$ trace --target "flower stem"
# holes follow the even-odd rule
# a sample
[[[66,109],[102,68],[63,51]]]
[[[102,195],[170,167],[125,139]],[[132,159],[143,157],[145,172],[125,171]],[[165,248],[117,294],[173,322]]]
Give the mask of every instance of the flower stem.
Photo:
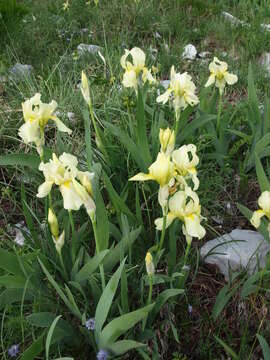
[[[75,229],[74,222],[72,214],[72,211],[70,210],[68,211],[69,215],[69,218],[71,226],[72,232],[72,262],[74,265],[75,261],[76,253],[75,234]]]
[[[179,284],[179,288],[182,288],[185,282],[187,277],[188,271],[186,268],[186,266],[189,254],[191,247],[191,242],[188,242],[186,248],[185,253],[184,260],[182,268],[182,272],[184,276],[181,278],[180,279]]]
[[[179,128],[180,112],[180,110],[179,110],[175,112],[175,124],[174,128],[175,132],[175,138],[176,140],[177,136]]]
[[[96,220],[92,219],[91,218],[94,234],[96,247],[96,251],[98,255],[100,251],[98,236],[97,233],[96,223]],[[100,264],[99,266],[101,279],[102,285],[102,290],[104,291],[106,285],[105,280],[104,269],[103,264]]]
[[[218,109],[217,122],[217,133],[219,139],[220,131],[220,120],[222,108],[222,95],[220,92],[219,99]]]
[[[62,267],[64,273],[64,277],[67,282],[68,282],[68,275],[66,269],[66,268],[63,261],[62,253],[60,250],[58,253],[59,255],[60,263]]]
[[[153,282],[153,278],[152,274],[150,274],[148,275],[149,283],[149,292],[148,294],[147,305],[151,304],[152,300],[152,296]],[[142,330],[144,330],[146,325],[147,320],[147,316],[146,316],[143,321]]]
[[[158,248],[158,251],[162,250],[165,237],[166,227],[166,222],[167,216],[166,212],[163,216],[163,220],[162,231],[160,240]]]

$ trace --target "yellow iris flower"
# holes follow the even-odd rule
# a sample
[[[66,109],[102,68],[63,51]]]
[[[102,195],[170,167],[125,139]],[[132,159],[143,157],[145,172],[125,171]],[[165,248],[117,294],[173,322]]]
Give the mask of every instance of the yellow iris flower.
[[[125,71],[122,82],[124,87],[130,87],[134,88],[136,92],[140,83],[140,78],[144,84],[147,80],[150,83],[156,82],[152,75],[150,69],[149,71],[145,65],[145,54],[139,47],[135,47],[130,50],[125,49],[125,54],[121,58],[120,62],[122,67]],[[130,54],[132,59],[132,63],[126,60]]]
[[[260,226],[261,220],[262,217],[266,216],[269,221],[270,219],[270,191],[264,191],[261,195],[258,200],[258,204],[260,208],[260,209],[255,211],[252,216],[250,220],[251,224],[256,228],[258,228]]]
[[[211,85],[215,84],[215,85],[219,90],[221,96],[223,92],[226,84],[231,85],[235,84],[238,80],[237,76],[227,71],[228,67],[228,63],[221,61],[216,57],[214,57],[214,61],[209,64],[210,75],[207,82],[206,81],[205,87],[211,86]]]
[[[54,114],[57,107],[57,103],[53,100],[48,104],[41,102],[41,94],[37,93],[31,98],[22,103],[23,115],[25,123],[19,128],[18,133],[23,140],[26,144],[34,142],[40,155],[42,154],[42,148],[44,144],[44,137],[43,135],[45,126],[46,126],[49,120],[53,120],[55,123],[59,131],[64,132],[71,134],[72,131],[56,116]]]
[[[179,114],[180,109],[185,109],[188,105],[193,106],[197,105],[199,102],[199,100],[195,93],[196,88],[194,84],[190,75],[186,72],[181,74],[176,73],[173,65],[171,69],[170,80],[170,85],[164,94],[160,95],[156,99],[158,103],[160,102],[164,104],[168,101],[172,93],[173,96],[173,105],[176,113]]]
[[[175,134],[174,130],[172,131],[168,128],[164,130],[162,129],[160,129],[159,136],[159,138],[161,146],[161,152],[163,152],[166,156],[171,155],[175,145]]]
[[[169,211],[166,218],[166,228],[177,218],[183,222],[183,233],[190,237],[195,237],[200,239],[204,237],[206,232],[200,223],[201,217],[201,208],[197,194],[187,187],[184,191],[179,191],[174,194],[169,200]],[[163,218],[159,218],[155,220],[155,223],[157,230],[162,230],[163,224]]]
[[[78,210],[83,205],[84,205],[89,216],[92,216],[95,212],[96,207],[92,197],[92,187],[91,182],[94,176],[94,173],[78,171],[77,166],[78,162],[76,157],[70,154],[64,153],[58,158],[54,153],[51,160],[47,163],[40,162],[39,170],[43,172],[45,178],[45,182],[39,186],[37,197],[42,198],[49,194],[54,184],[58,186],[63,198],[64,204],[64,208],[68,210]]]
[[[155,272],[155,267],[154,265],[152,256],[150,252],[147,252],[145,259],[146,268],[148,276],[149,275],[153,275]]]

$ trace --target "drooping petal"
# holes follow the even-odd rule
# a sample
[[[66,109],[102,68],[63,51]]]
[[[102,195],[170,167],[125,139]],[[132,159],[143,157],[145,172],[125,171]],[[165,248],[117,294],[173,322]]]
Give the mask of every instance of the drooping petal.
[[[213,74],[211,74],[208,79],[205,85],[205,87],[208,87],[214,84],[215,82],[215,75]]]
[[[261,209],[265,211],[263,212],[270,214],[270,191],[264,191],[260,196],[258,200],[258,203]]]
[[[60,187],[59,188],[62,195],[64,204],[64,208],[67,210],[75,210],[75,211],[79,210],[79,209],[83,203],[82,199],[76,191],[72,181],[70,181],[60,185]]]
[[[120,62],[123,69],[126,69],[126,60],[128,56],[130,53],[130,51],[126,49],[125,48],[125,53],[121,58]]]
[[[41,137],[38,119],[33,121],[28,121],[23,124],[19,129],[18,131],[18,135],[22,138],[23,142],[26,144],[33,142],[37,142],[41,141]]]
[[[167,89],[163,94],[158,96],[156,100],[159,104],[161,101],[164,105],[169,99],[170,95],[172,91],[171,89]]]
[[[254,212],[253,213],[253,214],[250,220],[251,224],[256,228],[260,227],[261,219],[265,214],[266,213],[262,210],[258,210]]]
[[[123,80],[122,83],[124,87],[132,87],[136,89],[137,89],[138,85],[138,83],[136,73],[134,69],[129,69],[131,70],[126,70],[126,71],[123,76]]]
[[[166,223],[165,228],[168,228],[171,224],[176,218],[175,214],[169,212],[166,218]],[[157,218],[155,221],[156,229],[160,231],[162,231],[163,225],[163,217],[161,218]]]
[[[180,218],[183,217],[183,214],[185,206],[186,199],[186,195],[185,191],[177,191],[169,200],[169,211],[173,213]]]
[[[67,127],[59,118],[55,116],[51,116],[51,119],[54,120],[59,131],[68,133],[70,135],[72,132],[72,130]]]
[[[229,85],[231,85],[235,84],[238,80],[238,79],[237,75],[231,73],[225,72],[224,77],[226,81]]]
[[[40,185],[38,189],[38,192],[37,197],[40,198],[46,197],[50,192],[52,187],[53,183],[52,181],[46,181]]]
[[[141,181],[154,180],[153,176],[151,174],[139,173],[137,174],[128,180],[131,181]]]
[[[205,236],[206,232],[205,230],[200,223],[200,218],[198,215],[194,214],[190,214],[184,218],[185,226],[187,235],[201,239],[202,238]]]

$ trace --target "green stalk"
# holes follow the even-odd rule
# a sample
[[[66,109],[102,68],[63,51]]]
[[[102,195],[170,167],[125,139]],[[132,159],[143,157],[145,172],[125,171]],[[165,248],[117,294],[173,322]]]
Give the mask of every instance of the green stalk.
[[[175,112],[175,124],[174,128],[175,132],[175,138],[176,140],[177,136],[179,128],[180,114],[180,110],[176,111]]]
[[[109,157],[107,152],[104,146],[100,133],[99,129],[96,122],[94,114],[93,109],[92,103],[89,103],[89,109],[90,115],[94,128],[97,137],[98,143],[98,148],[99,146],[102,152],[106,158],[109,163]]]
[[[149,281],[149,291],[148,296],[147,305],[151,304],[152,300],[152,296],[153,282],[153,278],[152,274],[150,274],[148,275]],[[147,320],[147,316],[146,316],[143,321],[142,330],[144,330],[146,325]]]
[[[67,282],[68,282],[68,275],[66,269],[66,268],[63,261],[62,252],[60,252],[62,251],[58,252],[60,261],[60,263],[62,267],[64,273],[64,277]]]
[[[96,220],[91,218],[94,233],[96,248],[97,254],[99,254],[100,250],[98,238],[96,224]],[[100,264],[99,266],[101,279],[102,283],[102,290],[104,291],[106,285],[105,280],[104,269],[103,264]]]
[[[191,241],[187,243],[187,246],[185,252],[184,260],[182,268],[182,273],[183,271],[184,275],[181,279],[180,277],[179,285],[179,288],[182,288],[184,284],[187,277],[187,275],[188,271],[185,268],[185,267],[187,263],[188,258],[191,247]]]
[[[219,139],[220,125],[220,120],[222,108],[222,95],[220,92],[219,99],[218,109],[217,122],[217,133]]]
[[[75,263],[76,251],[75,234],[75,229],[74,222],[72,214],[72,211],[70,210],[68,212],[69,214],[69,218],[71,226],[72,232],[72,261],[73,265]]]
[[[166,222],[167,214],[166,212],[163,216],[163,223],[161,236],[158,248],[158,251],[162,250],[165,237],[166,229]]]

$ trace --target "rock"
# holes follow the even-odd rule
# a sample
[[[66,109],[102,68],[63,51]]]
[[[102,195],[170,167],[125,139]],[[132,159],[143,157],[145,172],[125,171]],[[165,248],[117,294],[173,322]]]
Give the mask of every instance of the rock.
[[[261,64],[264,69],[268,74],[270,77],[270,53],[266,53],[266,52],[262,54],[259,60],[260,66]]]
[[[18,81],[26,78],[30,76],[32,72],[33,68],[31,65],[16,63],[14,66],[9,69],[9,78],[15,81]]]
[[[186,45],[182,54],[182,59],[193,60],[195,59],[197,55],[197,51],[195,46],[191,44],[187,44],[189,45]]]
[[[78,53],[81,57],[81,55],[85,55],[89,54],[94,55],[98,54],[98,52],[103,50],[103,48],[99,46],[95,45],[91,45],[85,44],[81,43],[83,44],[79,44],[77,48]]]
[[[22,222],[15,224],[14,228],[15,234],[14,242],[18,245],[21,246],[23,246],[25,242],[25,238],[24,233],[27,233],[25,234],[30,235],[30,233],[29,229],[25,226],[23,222]]]
[[[214,239],[204,244],[200,250],[200,255],[205,263],[217,265],[221,273],[225,276],[225,280],[228,281],[230,270],[237,271],[245,268],[248,272],[248,274],[253,274],[257,269],[257,263],[262,269],[266,264],[267,254],[270,250],[270,244],[265,240],[261,234],[255,231],[236,229],[230,233]]]
[[[203,59],[207,58],[211,56],[211,53],[208,51],[204,51],[202,52],[201,52],[198,54],[199,58]]]
[[[159,82],[161,83],[160,84],[166,89],[168,88],[170,84],[170,80],[163,80]]]
[[[71,112],[67,112],[67,116],[69,120],[72,125],[75,125],[76,123],[77,122],[75,113]]]
[[[270,24],[266,24],[262,23],[261,25],[261,29],[265,31],[270,31]]]

